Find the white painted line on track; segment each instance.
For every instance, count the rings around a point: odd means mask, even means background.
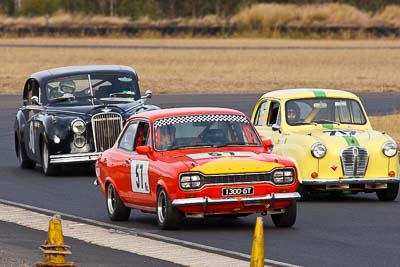
[[[0,199],[0,220],[21,225],[30,228],[47,232],[50,218],[54,214],[59,214],[63,217],[62,222],[64,235],[73,238],[89,243],[101,246],[167,261],[178,264],[189,266],[249,266],[250,256],[246,254],[236,252],[194,243],[145,232],[139,232],[134,228],[128,228],[97,221],[76,216],[23,204]],[[265,264],[288,267],[298,267],[295,265],[266,259]],[[73,221],[65,218],[78,220],[79,222]]]

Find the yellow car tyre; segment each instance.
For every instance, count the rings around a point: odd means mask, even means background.
[[[387,189],[379,190],[376,191],[377,196],[379,200],[384,201],[392,201],[396,199],[399,191],[399,184],[394,184],[392,183],[387,185]]]

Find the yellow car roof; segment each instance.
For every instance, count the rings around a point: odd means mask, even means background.
[[[312,98],[318,98],[330,97],[337,98],[344,98],[359,99],[359,97],[352,93],[343,90],[331,89],[309,88],[301,88],[297,89],[287,89],[275,90],[265,94],[260,98],[264,98],[287,99]]]

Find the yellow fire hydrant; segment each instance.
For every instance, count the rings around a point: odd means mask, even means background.
[[[264,246],[263,225],[263,218],[261,217],[257,217],[256,223],[252,248],[251,258],[250,267],[260,267],[264,266]]]
[[[74,267],[74,263],[69,262],[69,263],[66,262],[65,257],[67,255],[72,254],[70,250],[70,246],[64,244],[63,233],[62,235],[61,215],[54,215],[51,219],[49,223],[48,238],[43,245],[40,246],[40,248],[44,253],[44,262],[40,262],[36,263],[36,266],[41,267]]]

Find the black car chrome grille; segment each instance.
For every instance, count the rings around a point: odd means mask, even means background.
[[[103,113],[95,114],[92,118],[92,125],[93,135],[96,151],[103,151],[113,146],[116,140],[122,129],[122,118],[120,114],[116,113],[112,113]]]
[[[268,182],[272,180],[272,174],[270,173],[246,173],[244,174],[222,175],[215,175],[203,176],[203,177],[204,184],[228,184],[247,183],[251,183]]]
[[[341,152],[341,160],[343,171],[345,176],[364,176],[365,174],[369,158],[369,154],[367,150],[364,148],[360,147],[350,146],[351,147],[344,148]]]

